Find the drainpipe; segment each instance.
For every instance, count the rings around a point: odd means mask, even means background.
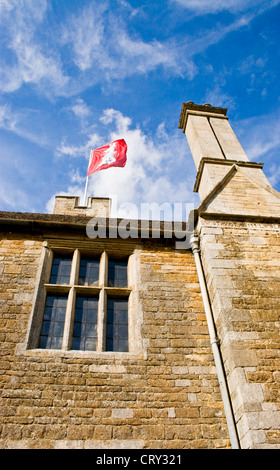
[[[237,434],[235,422],[225,375],[221,353],[219,347],[219,340],[216,334],[216,330],[214,320],[210,303],[205,279],[200,256],[199,241],[198,235],[194,233],[191,237],[190,241],[195,260],[204,305],[212,349],[218,377],[225,413],[231,444],[233,449],[240,449],[239,439]]]

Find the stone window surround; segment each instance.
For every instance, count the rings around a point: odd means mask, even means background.
[[[65,242],[57,244],[45,241],[43,245],[33,306],[26,341],[18,345],[17,352],[31,355],[35,354],[77,357],[106,358],[119,359],[123,358],[131,359],[145,356],[142,339],[140,333],[142,318],[142,313],[138,298],[139,277],[136,267],[139,257],[139,250],[133,250],[128,254],[127,274],[128,288],[107,287],[108,262],[110,255],[110,247],[100,249],[88,248],[88,243],[83,246],[83,242],[74,244]],[[75,298],[77,293],[84,294],[99,295],[97,336],[97,346],[96,351],[70,350],[71,336],[74,321],[75,307]],[[47,293],[68,293],[62,349],[42,349],[37,348],[44,312],[45,302]],[[105,351],[106,319],[106,303],[108,295],[128,299],[128,330],[129,352]],[[72,265],[69,284],[65,285],[48,285],[52,265],[53,255],[56,253],[73,253]],[[78,284],[79,264],[81,254],[96,256],[100,254],[99,279],[99,286],[84,286]]]

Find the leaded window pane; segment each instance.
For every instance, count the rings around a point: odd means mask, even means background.
[[[99,260],[95,259],[88,259],[82,258],[80,262],[79,277],[79,284],[82,285],[89,285],[98,284],[99,278]]]
[[[64,325],[67,302],[67,296],[65,295],[58,296],[52,295],[47,295],[44,314],[38,348],[56,349],[60,349],[62,345],[63,334],[64,330]]]
[[[77,296],[76,301],[76,305],[74,323],[72,345],[72,349],[77,350],[96,350],[97,334],[97,326],[98,304],[98,297],[91,297]]]
[[[110,260],[108,264],[108,286],[111,287],[127,287],[127,263],[123,261]]]
[[[69,256],[55,255],[53,259],[52,270],[51,269],[50,281],[48,281],[52,284],[68,284],[70,279],[70,275],[72,262],[72,256]]]
[[[107,303],[106,335],[106,351],[110,351],[127,352],[128,350],[128,299],[112,298],[108,298]]]

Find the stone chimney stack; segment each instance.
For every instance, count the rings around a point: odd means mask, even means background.
[[[201,105],[197,105],[190,101],[186,103],[183,103],[180,117],[179,126],[186,135],[197,170],[197,176],[194,191],[199,193],[201,200],[205,198],[215,186],[225,175],[229,171],[229,166],[238,163],[239,166],[254,168],[260,170],[257,174],[264,181],[264,175],[260,176],[262,166],[257,165],[251,163],[228,122],[227,109],[219,107],[213,107],[209,104]]]
[[[193,156],[197,170],[203,158],[212,158],[222,160],[249,161],[244,151],[234,133],[228,121],[227,112],[227,108],[213,107],[209,104],[201,105],[197,105],[192,102],[183,103],[180,119],[179,126],[186,134]]]

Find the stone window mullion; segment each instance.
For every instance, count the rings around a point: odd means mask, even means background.
[[[76,249],[74,252],[73,256],[72,267],[70,277],[70,284],[71,286],[79,284],[78,283],[79,274],[80,256],[81,258],[79,249]]]
[[[106,311],[106,299],[105,286],[107,285],[108,267],[108,254],[104,251],[101,256],[100,261],[99,283],[99,287],[101,288],[99,296],[98,311],[97,337],[97,352],[101,352],[104,351],[105,339],[105,333]]]
[[[73,255],[72,265],[71,270],[69,284],[70,288],[69,292],[65,317],[64,336],[63,334],[62,349],[67,350],[71,349],[75,311],[76,293],[75,285],[78,283],[79,270],[80,258],[80,252],[77,248]]]

